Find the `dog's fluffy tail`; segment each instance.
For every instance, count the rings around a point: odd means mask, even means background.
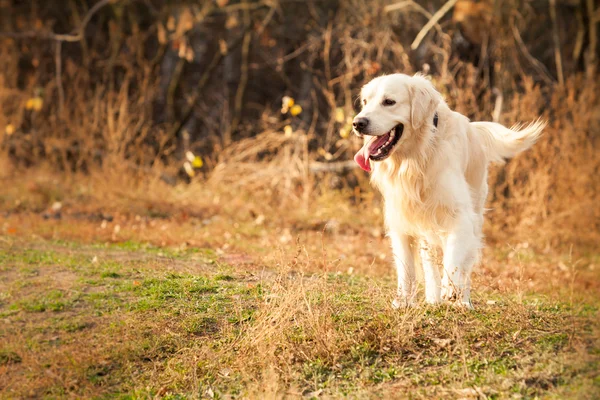
[[[486,154],[492,162],[502,162],[531,147],[539,137],[547,124],[546,121],[539,119],[538,120],[526,126],[520,125],[515,125],[509,129],[500,124],[492,122],[473,122],[472,124],[482,141],[486,150]]]

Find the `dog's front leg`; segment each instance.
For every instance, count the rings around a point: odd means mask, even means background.
[[[398,283],[397,296],[392,303],[392,307],[397,308],[410,306],[414,303],[415,297],[415,275],[414,258],[411,246],[412,238],[406,235],[391,231],[389,235],[391,239],[392,247],[397,273]]]
[[[440,282],[440,277],[435,249],[430,246],[427,242],[423,240],[420,245],[420,255],[423,268],[425,284],[425,295],[427,303],[436,304],[441,301]]]

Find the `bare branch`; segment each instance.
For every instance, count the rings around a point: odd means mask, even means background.
[[[551,20],[552,20],[552,26],[554,46],[555,60],[557,74],[559,85],[562,86],[564,85],[564,80],[562,60],[562,56],[560,48],[560,40],[557,27],[556,6],[556,0],[549,0]]]
[[[314,173],[323,172],[343,172],[357,168],[359,166],[353,161],[342,161],[338,162],[325,163],[321,162],[310,162],[309,167],[310,171]]]
[[[385,6],[383,10],[386,13],[393,11],[399,10],[414,5],[414,2],[411,0],[405,0],[407,1],[403,1]]]
[[[59,111],[59,116],[62,115],[64,108],[64,90],[62,82],[62,59],[61,55],[62,41],[56,41],[55,44],[56,49],[55,52],[55,70],[57,89],[58,93],[59,105],[58,109]]]
[[[546,83],[551,84],[555,82],[552,77],[546,68],[541,62],[531,55],[522,39],[522,38],[518,29],[511,19],[510,25],[513,32],[514,37],[522,52],[527,59],[530,63],[539,73]]]
[[[437,25],[438,21],[449,11],[450,11],[457,1],[458,0],[450,0],[444,4],[431,18],[418,34],[415,39],[411,45],[411,49],[413,50],[417,49],[421,42],[433,26]]]
[[[589,27],[589,45],[587,55],[587,68],[588,76],[594,76],[596,65],[597,32],[596,24],[600,21],[600,9],[597,11],[594,10],[594,0],[586,0],[586,6],[590,20]],[[594,13],[596,15],[594,18]]]
[[[384,7],[384,12],[387,13],[400,10],[404,8],[410,7],[427,18],[430,19],[434,16],[430,13],[420,5],[412,0],[407,0]],[[442,33],[441,27],[437,23],[434,25],[439,33]]]
[[[22,32],[0,32],[0,37],[23,38],[35,38],[46,39],[64,42],[75,42],[80,41],[83,37],[84,32],[87,25],[93,16],[95,14],[103,7],[111,3],[116,3],[122,0],[101,0],[95,4],[85,16],[80,26],[71,34],[58,34],[51,32],[28,31]]]

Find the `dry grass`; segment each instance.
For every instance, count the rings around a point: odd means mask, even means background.
[[[8,397],[91,397],[158,398],[230,396],[248,398],[406,396],[419,398],[527,397],[592,398],[598,394],[598,324],[597,271],[571,265],[569,271],[561,271],[559,292],[545,277],[549,272],[519,274],[517,266],[499,264],[494,278],[494,268],[476,280],[475,312],[447,307],[419,307],[399,312],[389,307],[394,284],[392,276],[334,273],[346,265],[332,264],[301,245],[296,253],[280,252],[279,263],[246,263],[242,257],[223,251],[150,246],[133,242],[86,246],[76,243],[7,236],[3,237],[0,310],[2,318],[0,360],[2,394]],[[535,258],[517,264],[532,271],[545,266]],[[592,279],[597,287],[583,288]],[[503,276],[509,269],[512,277]],[[493,281],[497,288],[485,284]]]
[[[289,52],[285,46],[264,47],[273,31],[266,25],[248,37],[266,65],[252,61],[245,100],[257,94],[258,75],[274,79],[260,103],[244,102],[231,111],[229,83],[209,74],[199,79],[175,56],[181,76],[169,76],[168,93],[164,94],[162,64],[173,42],[155,44],[155,30],[166,29],[156,15],[139,26],[131,4],[107,6],[103,17],[110,34],[99,28],[97,37],[63,48],[61,80],[55,78],[55,51],[44,41],[0,40],[0,169],[0,397],[245,398],[319,397],[510,398],[598,398],[599,394],[600,219],[598,129],[600,125],[598,82],[594,73],[567,73],[564,85],[537,84],[532,77],[552,79],[520,61],[513,34],[538,17],[532,8],[515,17],[516,4],[508,4],[494,17],[499,36],[490,49],[496,72],[496,87],[505,99],[498,118],[507,126],[544,116],[550,125],[533,149],[491,172],[484,261],[474,275],[474,313],[443,306],[394,311],[389,306],[395,285],[389,247],[382,228],[381,199],[373,192],[364,173],[345,164],[360,145],[354,136],[339,135],[354,112],[353,97],[360,85],[378,73],[432,69],[434,82],[453,108],[475,120],[491,120],[496,99],[478,67],[459,59],[452,51],[450,26],[433,29],[422,52],[406,52],[428,11],[418,7],[383,15],[363,2],[351,1],[340,7],[323,27],[312,7],[305,16],[287,4],[273,19],[289,17],[309,32],[291,46],[301,50],[281,69],[270,62]],[[192,119],[201,117],[203,136],[190,143],[190,133],[176,127],[190,103]],[[293,94],[306,111],[298,116],[282,115],[278,109],[282,95]],[[201,155],[205,166],[186,176],[181,168],[187,149]],[[259,27],[272,10],[266,4],[243,18]],[[55,28],[71,26],[79,3],[73,2],[69,16],[62,18]],[[23,24],[36,26],[34,11],[23,2]],[[183,8],[155,15],[178,14]],[[27,106],[34,99],[40,108]]]
[[[286,213],[274,213],[272,200],[238,192],[231,194],[218,185],[200,182],[167,190],[161,180],[132,183],[126,175],[117,175],[108,183],[100,173],[59,180],[52,173],[29,170],[19,179],[5,178],[0,259],[0,313],[2,320],[0,358],[2,396],[12,397],[83,397],[166,398],[206,396],[255,398],[308,397],[382,397],[449,398],[507,397],[594,398],[598,393],[598,314],[600,282],[597,250],[575,246],[570,254],[514,240],[489,247],[474,279],[474,313],[448,307],[421,306],[399,312],[390,308],[395,283],[387,241],[377,229],[381,216],[351,193],[328,191],[312,195],[308,208],[302,207],[301,191]],[[50,207],[55,201],[61,201],[60,214]]]
[[[287,5],[270,20],[264,18],[274,11],[268,3],[251,12],[250,21],[258,25],[267,24],[253,36],[250,52],[264,52],[258,60],[246,60],[252,67],[241,110],[231,110],[231,95],[239,96],[236,90],[223,91],[230,83],[215,75],[195,76],[192,71],[208,69],[209,53],[189,67],[182,59],[170,60],[180,66],[179,73],[164,70],[160,63],[170,61],[167,48],[177,41],[155,41],[157,32],[169,25],[157,15],[171,16],[183,40],[195,41],[180,15],[196,15],[197,30],[205,23],[203,12],[242,18],[232,10],[218,10],[216,4],[201,12],[185,3],[172,9],[161,3],[165,13],[143,16],[146,26],[134,18],[115,17],[138,13],[131,3],[104,7],[94,18],[106,18],[119,35],[99,29],[96,37],[64,49],[61,81],[65,96],[58,96],[59,81],[53,72],[55,56],[51,42],[3,38],[0,42],[0,54],[5,62],[0,70],[0,161],[3,175],[14,177],[11,171],[35,165],[62,172],[61,180],[73,179],[72,174],[85,173],[107,200],[125,203],[138,197],[132,190],[156,197],[173,190],[156,182],[161,178],[171,183],[181,178],[185,150],[192,150],[206,161],[187,190],[176,190],[167,201],[187,208],[208,192],[226,198],[235,191],[253,199],[254,206],[282,215],[314,215],[322,210],[320,199],[338,196],[329,193],[332,188],[346,191],[338,206],[347,208],[345,200],[374,202],[365,174],[355,169],[334,175],[315,171],[314,162],[348,161],[360,145],[356,139],[339,135],[355,112],[354,99],[360,86],[377,74],[430,69],[435,84],[453,108],[475,120],[490,120],[495,112],[495,93],[501,93],[504,99],[498,117],[506,125],[531,121],[542,115],[550,124],[542,139],[532,150],[492,172],[489,221],[486,232],[491,241],[513,238],[534,243],[539,248],[597,244],[600,228],[598,179],[594,179],[599,166],[597,127],[600,123],[597,76],[566,67],[564,86],[539,81],[541,73],[518,57],[523,52],[515,40],[514,29],[527,33],[526,26],[544,26],[543,15],[512,2],[505,3],[484,25],[475,23],[467,36],[483,36],[482,27],[493,23],[496,32],[488,52],[496,74],[493,84],[482,78],[490,70],[463,60],[451,41],[458,36],[456,27],[445,23],[431,32],[417,53],[406,52],[427,18],[428,10],[413,6],[382,14],[365,2],[352,1],[343,4],[333,13],[322,3],[306,10]],[[302,25],[296,45],[301,51],[286,62],[283,72],[271,64],[289,50],[269,24],[291,15],[290,22]],[[26,4],[8,7],[20,15],[17,25],[38,26],[46,21]],[[298,116],[281,115],[279,107],[282,95],[292,95],[306,111]],[[201,137],[191,128],[175,129],[192,98],[198,100],[192,110]],[[77,26],[80,10],[74,2],[64,15],[56,16],[64,26]],[[480,7],[464,1],[459,9],[477,20]],[[537,30],[532,29],[526,44],[546,43]],[[42,101],[39,110],[26,105],[33,98]],[[329,18],[328,24],[317,21],[319,13]],[[236,132],[230,131],[232,119],[239,122]],[[578,33],[567,29],[565,38]],[[272,38],[276,45],[264,47]],[[51,16],[55,10],[42,7]],[[271,86],[260,92],[256,86]],[[197,87],[206,78],[206,87]],[[165,78],[170,84],[165,94]],[[243,61],[240,69],[249,68]]]

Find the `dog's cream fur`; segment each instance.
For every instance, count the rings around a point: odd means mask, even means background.
[[[515,127],[508,129],[499,124],[490,122],[470,122],[468,118],[451,110],[429,80],[420,75],[411,76],[396,74],[374,78],[361,91],[362,110],[356,118],[368,118],[369,124],[363,135],[383,136],[399,123],[404,125],[403,134],[387,159],[378,162],[370,161],[372,168],[372,182],[381,192],[385,201],[385,222],[392,245],[398,277],[398,296],[394,302],[395,307],[412,304],[415,299],[415,253],[419,253],[424,273],[426,302],[438,303],[444,300],[456,300],[456,304],[472,308],[470,298],[471,270],[478,261],[481,247],[484,206],[488,192],[487,167],[489,162],[501,162],[530,147],[536,140],[545,126],[545,122],[537,121],[521,129]],[[436,260],[442,253],[443,275],[441,279]],[[392,105],[382,103],[386,98],[396,102]],[[438,124],[436,129],[433,120],[437,112]],[[373,138],[365,136],[365,141]]]

